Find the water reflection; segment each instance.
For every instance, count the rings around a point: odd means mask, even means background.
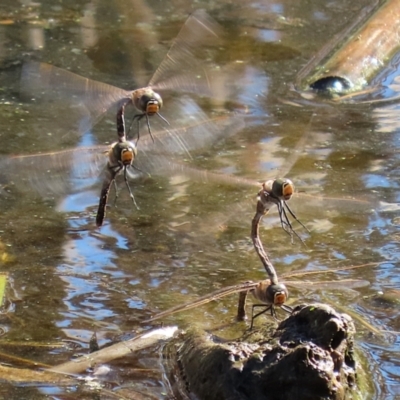
[[[398,287],[397,261],[399,257],[397,213],[398,187],[397,127],[394,107],[390,114],[368,105],[324,105],[307,102],[291,91],[289,86],[301,64],[313,53],[351,12],[354,6],[341,2],[335,9],[328,5],[286,1],[274,3],[269,9],[220,4],[212,13],[228,31],[228,39],[212,61],[221,66],[221,93],[234,80],[233,95],[227,108],[247,111],[246,124],[222,137],[223,141],[211,147],[212,141],[190,152],[193,160],[179,152],[169,152],[178,163],[215,172],[226,173],[254,181],[275,177],[282,167],[304,196],[292,199],[290,205],[312,233],[305,248],[297,244],[291,245],[279,226],[277,214],[268,215],[261,236],[279,275],[301,269],[314,270],[367,262],[388,260],[383,269],[348,272],[345,278],[369,280],[372,286],[362,289],[356,305],[345,295],[327,293],[323,296],[358,312],[376,326],[398,330],[398,308],[377,309],[368,298],[378,290]],[[194,179],[183,174],[143,178],[135,183],[135,194],[141,210],[136,213],[122,191],[117,209],[109,211],[110,218],[99,232],[92,224],[98,194],[93,173],[78,182],[72,179],[79,170],[48,174],[49,195],[43,200],[33,194],[23,179],[35,169],[19,166],[11,177],[17,187],[2,186],[1,240],[9,244],[18,261],[10,268],[20,300],[15,302],[15,310],[8,322],[7,340],[69,341],[75,347],[50,351],[25,350],[23,356],[52,364],[60,363],[87,351],[90,334],[96,330],[102,344],[114,340],[117,333],[132,331],[152,310],[169,308],[192,297],[243,281],[264,279],[264,273],[250,242],[249,233],[258,187]],[[65,67],[79,67],[83,75],[122,87],[131,87],[131,72],[135,73],[135,82],[148,81],[192,5],[171,2],[167,10],[147,5],[134,7],[128,2],[93,2],[52,8],[42,1],[41,20],[52,18],[57,22],[46,30],[43,51],[30,56]],[[46,115],[35,105],[21,104],[17,97],[14,71],[6,70],[1,79],[3,84],[2,105],[2,153],[6,155],[60,150],[60,144],[48,139],[65,135],[65,129],[56,130],[57,124],[62,125],[62,116]],[[363,367],[375,373],[380,399],[397,396],[399,362],[395,356],[399,341],[372,340],[359,325],[359,342],[369,358]],[[137,371],[149,366],[156,370],[158,353],[147,351],[112,364],[113,376],[109,381],[149,383],[160,393],[165,390],[157,373]],[[198,321],[206,329],[230,320],[234,314],[235,299],[228,299],[215,307],[196,311],[188,322]],[[93,133],[93,144],[102,144],[115,136],[114,115],[110,115]],[[366,206],[349,202],[318,200],[321,196],[366,199]],[[2,26],[4,37],[10,40],[21,27]],[[299,295],[299,301],[319,300],[322,295],[307,293]],[[250,199],[230,217],[228,212],[246,196]],[[65,395],[64,388],[46,388],[46,393]],[[59,197],[58,208],[66,214],[56,213],[51,197]],[[271,28],[282,42],[268,42]],[[324,14],[324,25],[314,18],[316,12]],[[24,51],[31,52],[28,42],[18,41]],[[212,103],[203,101],[201,111],[212,109]],[[61,192],[54,188],[52,179],[61,181]],[[15,47],[3,57],[11,60],[16,53]],[[151,165],[150,146],[143,161]],[[379,200],[393,205],[381,211]],[[68,146],[92,145],[74,140]],[[273,15],[285,18],[285,24],[277,22]],[[299,149],[296,145],[306,135],[306,139]],[[31,388],[28,395],[42,395]],[[305,23],[286,23],[294,18]],[[235,327],[234,334],[241,334],[241,327]],[[98,171],[105,162],[100,156]],[[12,396],[18,390],[7,387]],[[91,15],[91,20],[76,18]]]

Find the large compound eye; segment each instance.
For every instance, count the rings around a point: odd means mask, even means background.
[[[287,201],[291,198],[294,192],[294,185],[292,181],[288,179],[275,179],[272,186],[272,191],[273,195],[279,198],[282,198]]]
[[[125,166],[127,166],[131,165],[133,161],[136,156],[137,152],[135,145],[131,142],[118,142],[120,143],[116,143],[113,147],[114,156],[116,160],[117,160]]]
[[[285,303],[289,296],[288,290],[284,284],[278,283],[279,284],[269,285],[267,288],[267,298],[270,303],[277,306],[283,305]]]
[[[149,91],[141,96],[140,97],[138,103],[138,108],[145,113],[149,115],[152,115],[159,112],[159,109],[162,107],[163,103],[162,99],[160,95],[152,91]]]
[[[162,108],[163,104],[163,101],[161,97],[158,93],[154,92],[153,93],[154,97],[153,95],[155,101],[158,103],[159,109]]]

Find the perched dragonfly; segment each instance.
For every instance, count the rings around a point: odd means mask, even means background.
[[[246,319],[246,313],[245,308],[247,296],[250,292],[258,303],[253,304],[252,308],[251,327],[253,327],[254,319],[267,311],[271,311],[271,315],[276,316],[275,307],[279,307],[290,314],[292,308],[284,304],[289,296],[286,286],[290,286],[300,289],[310,288],[315,290],[332,289],[344,290],[342,288],[357,288],[369,285],[369,282],[365,280],[349,279],[343,279],[335,281],[309,281],[303,280],[297,281],[286,280],[286,278],[297,277],[314,274],[324,274],[376,265],[377,263],[364,264],[364,265],[344,267],[319,271],[296,272],[292,274],[282,275],[283,280],[279,283],[274,285],[269,278],[260,282],[253,282],[249,281],[220,289],[190,302],[176,306],[155,315],[148,319],[143,321],[143,323],[148,323],[171,315],[180,312],[192,309],[235,293],[239,293],[239,297],[237,313],[237,319],[240,321]],[[264,310],[254,316],[254,308],[264,307]]]
[[[280,204],[281,197],[288,199],[292,196],[292,187],[291,182],[280,181],[275,184],[265,185],[261,192],[265,199],[258,197],[257,204],[257,211],[252,221],[251,236],[255,249],[267,273],[269,279],[257,283],[249,282],[221,289],[207,296],[202,297],[196,301],[180,306],[171,309],[156,315],[150,319],[143,322],[148,322],[171,314],[179,311],[186,310],[233,293],[239,293],[238,311],[237,318],[241,320],[245,319],[245,306],[247,295],[250,292],[261,303],[253,304],[250,330],[252,329],[255,318],[268,311],[276,318],[276,313],[275,308],[280,307],[287,312],[291,312],[293,309],[285,304],[289,296],[286,286],[294,283],[292,282],[279,282],[276,271],[265,250],[259,235],[259,224],[262,217],[268,209],[269,197],[272,204]],[[369,282],[350,279],[340,281],[340,285],[348,284],[354,287],[364,286],[369,284]],[[254,310],[257,306],[265,308],[254,316]],[[271,192],[264,193],[266,187],[271,188]],[[322,284],[332,283],[330,282],[318,282]],[[275,195],[271,199],[271,193]],[[304,281],[300,283],[304,286]]]
[[[126,106],[131,104],[140,112],[134,117],[138,122],[145,117],[150,135],[154,141],[150,125],[149,116],[157,115],[167,122],[159,113],[163,103],[162,98],[155,90],[169,90],[199,94],[211,95],[206,70],[200,61],[196,63],[196,52],[203,43],[215,44],[220,34],[220,26],[203,10],[197,10],[189,17],[180,31],[169,51],[146,87],[128,91],[115,87],[111,85],[86,78],[48,64],[31,61],[26,63],[23,67],[21,79],[21,92],[30,96],[46,99],[53,101],[58,99],[65,103],[72,100],[74,109],[82,107],[82,116],[87,117],[80,120],[79,130],[83,133],[97,123],[103,114],[113,106],[117,106],[117,130],[120,142],[126,139],[124,112]],[[74,114],[65,113],[62,119],[76,118]],[[139,130],[137,140],[139,140]]]

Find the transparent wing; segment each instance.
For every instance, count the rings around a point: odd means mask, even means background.
[[[118,88],[107,84],[89,79],[57,67],[48,64],[29,61],[23,65],[20,83],[20,91],[22,96],[26,96],[39,102],[42,101],[47,102],[46,111],[50,114],[61,116],[60,123],[65,124],[70,123],[69,129],[76,129],[77,132],[83,133],[90,129],[101,117],[106,111],[121,100],[130,98],[130,92]],[[53,114],[52,108],[55,109]]]
[[[164,126],[158,131],[154,132],[155,142],[148,136],[141,138],[138,147],[138,156],[134,165],[146,173],[155,173],[168,176],[178,173],[185,173],[185,160],[192,159],[192,152],[204,148],[208,148],[214,144],[219,140],[235,135],[244,125],[243,117],[239,115],[232,115],[218,116],[210,119],[194,101],[188,97],[181,97],[172,104],[168,105],[168,110],[172,116],[170,128]],[[197,179],[195,170],[188,167],[187,172],[190,177],[192,170],[194,179]],[[200,180],[202,180],[201,174],[197,174]]]
[[[20,84],[21,95],[40,102],[46,102],[45,110],[48,115],[55,116],[61,116],[59,125],[65,126],[67,132],[74,131],[81,134],[87,131],[96,124],[106,111],[116,106],[120,101],[130,99],[132,91],[126,91],[108,84],[92,80],[51,65],[32,61],[25,63],[22,69]],[[215,44],[220,29],[217,23],[210,18],[204,11],[199,10],[189,17],[174,42],[171,48],[151,80],[151,84],[156,89],[164,89],[209,95],[211,94],[206,73],[200,58],[196,62],[195,59],[201,48],[200,43]]]
[[[202,67],[204,63],[200,61],[206,58],[204,54],[200,58],[201,46],[205,44],[208,46],[218,44],[222,31],[220,26],[203,10],[197,10],[187,19],[164,59],[154,74],[150,81],[149,86],[159,90],[179,90],[194,93],[210,95],[209,83],[206,70]]]
[[[341,279],[334,281],[303,281],[305,280],[299,281],[284,281],[283,284],[301,289],[309,288],[318,289],[338,289],[336,290],[351,289],[369,286],[370,282],[366,280],[348,279]]]
[[[55,194],[59,195],[76,191],[92,185],[96,182],[99,176],[104,169],[107,159],[106,152],[110,146],[92,146],[94,147],[79,148],[63,151],[39,154],[23,156],[13,156],[0,159],[0,168],[4,189],[13,184],[22,189],[26,188],[27,185],[43,196],[53,195]]]
[[[247,282],[240,284],[223,288],[216,291],[210,294],[201,297],[194,301],[183,304],[169,309],[165,311],[155,315],[147,320],[143,321],[143,323],[149,322],[157,319],[171,315],[178,312],[190,310],[191,309],[208,303],[215,300],[222,298],[231,294],[237,293],[250,290],[257,286],[259,282],[256,283],[252,282]]]
[[[300,277],[310,275],[322,274],[337,273],[341,271],[345,271],[363,268],[369,267],[373,267],[377,266],[381,264],[380,262],[370,262],[372,263],[368,263],[354,266],[355,265],[328,269],[322,270],[307,271],[303,271],[291,272],[287,274],[282,274],[281,277],[284,278]]]
[[[204,177],[204,173],[186,166],[184,160],[190,158],[190,151],[209,146],[217,140],[233,134],[242,126],[242,117],[217,117],[211,120],[191,99],[180,99],[175,106],[176,125],[181,128],[155,131],[155,144],[148,135],[140,140],[137,159],[133,163],[145,174],[152,174],[170,176],[177,173],[184,174],[194,179],[202,181]],[[6,185],[12,182],[23,189],[28,184],[42,195],[72,193],[76,191],[95,184],[100,174],[106,166],[108,146],[92,146],[75,148],[68,150],[22,156],[0,157],[0,169],[3,181]],[[129,168],[128,173],[131,178],[136,178],[139,173],[133,168]]]

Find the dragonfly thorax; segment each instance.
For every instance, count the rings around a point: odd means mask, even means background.
[[[160,108],[163,106],[163,102],[161,96],[150,88],[144,88],[146,89],[136,90],[133,94],[133,102],[136,108],[146,114],[151,116],[159,112]]]

